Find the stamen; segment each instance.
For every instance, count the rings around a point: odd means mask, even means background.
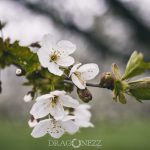
[[[58,96],[54,96],[54,98],[52,98],[51,104],[53,108],[55,105],[56,105],[59,99]]]
[[[52,55],[50,55],[50,62],[55,62],[59,59],[61,54],[60,53],[59,51],[54,51]]]

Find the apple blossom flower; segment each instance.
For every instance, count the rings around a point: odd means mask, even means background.
[[[91,112],[89,111],[90,107],[90,105],[86,104],[83,104],[79,105],[79,106],[75,108],[70,108],[67,112],[66,110],[66,115],[74,117],[72,116],[76,117],[73,119],[76,125],[78,125],[80,127],[87,127],[85,128],[90,127],[94,127],[94,125],[90,122],[91,116]]]
[[[34,128],[31,134],[33,136],[31,137],[37,138],[41,137],[47,134],[47,133],[51,135],[54,138],[59,138],[66,132],[72,134],[76,133],[78,131],[79,127],[71,120],[65,120],[67,121],[60,120],[56,120],[52,118],[48,119],[45,119],[39,122]]]
[[[48,34],[44,36],[43,39],[40,44],[41,46],[41,47],[37,52],[38,57],[41,64],[44,68],[48,68],[49,72],[50,72],[56,75],[60,76],[64,73],[63,72],[60,68],[61,67],[67,67],[71,66],[74,62],[74,58],[70,56],[69,55],[73,53],[76,49],[76,45],[75,45],[69,41],[65,40],[60,40],[62,41],[56,42],[56,40],[49,34]]]
[[[85,89],[86,87],[86,80],[89,80],[94,79],[99,72],[99,68],[98,65],[93,63],[85,64],[81,66],[81,63],[74,65],[71,69],[69,77],[70,76],[71,76],[72,81],[77,87],[81,89]]]
[[[37,97],[36,102],[33,106],[30,112],[30,114],[34,116],[35,119],[41,118],[47,116],[49,114],[51,114],[54,118],[54,119],[58,120],[63,118],[65,113],[64,114],[64,110],[63,106],[67,107],[76,108],[79,104],[79,102],[68,95],[67,96],[65,91],[59,91],[57,90],[52,92],[48,94],[47,94]]]

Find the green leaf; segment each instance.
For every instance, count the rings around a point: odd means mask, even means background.
[[[112,64],[112,71],[114,74],[117,80],[121,80],[121,74],[119,69],[117,65],[118,64],[113,63],[115,64]]]
[[[143,100],[150,100],[150,77],[145,77],[147,78],[139,79],[139,80],[128,83],[129,85],[129,90],[130,94],[136,98],[136,99]]]
[[[39,69],[40,65],[38,59],[37,54],[31,52],[28,47],[22,46],[20,46],[18,41],[16,41],[12,44],[8,44],[10,43],[5,44],[5,49],[3,58],[4,56],[5,58],[5,65],[9,65],[13,64],[17,66],[19,66],[25,70],[25,72],[29,73]]]
[[[123,104],[126,104],[127,102],[125,95],[124,96],[123,92],[120,92],[118,98],[119,96],[119,102]]]
[[[146,62],[144,62],[143,55],[142,53],[138,53],[137,51],[134,51],[131,56],[127,64],[125,72],[122,78],[123,80],[128,79],[141,74],[145,72],[145,71],[150,69],[150,63]]]
[[[136,89],[131,89],[130,92],[135,98],[142,100],[150,100],[150,89],[147,89],[140,88]]]

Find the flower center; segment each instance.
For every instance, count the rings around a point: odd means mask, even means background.
[[[54,96],[54,99],[53,97],[51,103],[52,107],[56,106],[57,102],[58,102],[59,98],[58,96]]]
[[[70,115],[74,116],[74,113],[75,109],[73,108],[68,108],[69,114]]]
[[[56,62],[60,57],[60,53],[58,51],[54,51],[52,55],[51,54],[49,58],[50,62]]]

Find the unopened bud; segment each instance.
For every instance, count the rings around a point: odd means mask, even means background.
[[[113,74],[110,72],[104,72],[101,77],[100,86],[100,87],[109,89],[113,90],[114,88],[114,83],[115,79]]]
[[[16,69],[16,74],[17,76],[21,76],[25,75],[25,71],[23,69],[19,68]]]
[[[29,91],[24,97],[24,101],[27,102],[29,102],[33,100],[34,96],[35,93],[33,91]]]
[[[40,120],[35,119],[32,114],[30,117],[30,120],[28,122],[29,127],[33,128],[34,127],[36,126],[39,121]]]
[[[90,91],[86,88],[85,89],[81,89],[77,88],[77,92],[79,97],[83,102],[87,103],[92,100],[92,95]]]

